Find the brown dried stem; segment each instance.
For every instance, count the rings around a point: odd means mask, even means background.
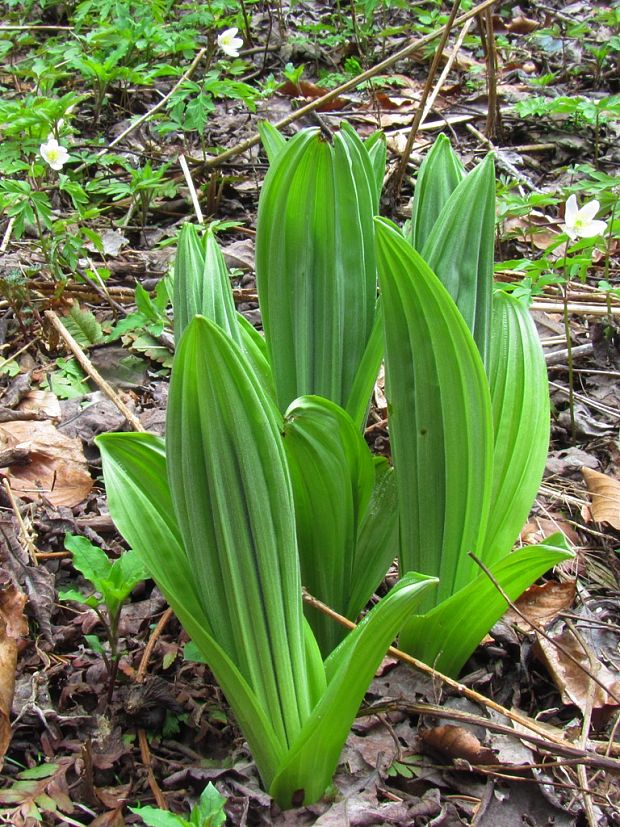
[[[521,726],[535,733],[547,742],[562,746],[567,746],[564,738],[556,737],[532,720],[501,705],[459,682],[440,672],[425,663],[394,647],[390,647],[388,653],[392,656],[434,679],[441,682],[461,695],[506,717]],[[303,598],[306,603],[334,620],[349,629],[356,629],[356,624],[339,614],[303,589]]]
[[[608,695],[620,705],[620,698],[602,681],[588,669],[568,650],[564,646],[554,639],[538,624],[526,616],[516,604],[508,595],[489,569],[474,553],[469,552],[470,557],[489,579],[511,609],[527,624],[538,634],[546,640],[566,657],[585,674],[588,678],[599,686]]]
[[[296,121],[363,83],[384,71],[393,67],[398,61],[408,58],[441,35],[443,31],[442,27],[412,42],[381,62],[302,107],[274,124],[276,128],[280,129]],[[207,160],[204,165],[207,169],[216,167],[251,148],[260,142],[260,137],[258,133],[243,141],[220,154]],[[484,0],[467,12],[455,19],[454,27],[464,24],[468,20],[495,4],[496,0]]]
[[[460,4],[460,0],[454,0],[448,20],[443,28],[439,44],[435,52],[415,115],[409,133],[406,144],[393,177],[391,185],[392,196],[395,203],[398,199],[409,159],[418,128],[425,114],[425,104],[430,94],[434,79],[449,36],[455,23],[456,17]]]
[[[119,395],[97,370],[79,345],[66,328],[56,313],[51,310],[47,310],[44,315],[51,323],[55,329],[60,335],[79,363],[88,375],[115,405],[134,429],[139,432],[145,432],[144,428],[138,419],[122,400]]]

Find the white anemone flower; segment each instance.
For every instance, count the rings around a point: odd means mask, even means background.
[[[601,235],[606,231],[607,226],[607,222],[594,219],[600,208],[599,200],[593,200],[578,208],[576,196],[573,194],[568,197],[565,208],[565,224],[560,226],[566,234],[573,240],[580,238],[590,238]]]
[[[39,150],[40,154],[43,159],[52,169],[57,171],[61,170],[63,166],[69,159],[69,154],[66,148],[59,144],[55,137],[49,136],[46,142],[41,144]]]
[[[238,32],[238,28],[229,28],[218,35],[217,40],[219,48],[227,55],[231,57],[238,57],[240,48],[243,46],[243,42],[242,38],[236,36]]]

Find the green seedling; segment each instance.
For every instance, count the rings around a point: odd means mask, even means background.
[[[62,590],[59,594],[60,599],[88,606],[94,610],[106,629],[110,652],[109,657],[102,651],[109,677],[108,703],[111,699],[118,668],[119,650],[118,628],[123,605],[136,585],[149,576],[144,564],[137,553],[133,550],[125,551],[115,560],[111,560],[102,549],[94,545],[85,537],[67,534],[65,538],[65,546],[72,554],[74,567],[93,585],[93,592],[88,595],[74,589]]]
[[[215,786],[210,781],[203,791],[196,805],[192,808],[189,819],[151,806],[143,807],[129,807],[130,811],[139,816],[148,827],[220,827],[226,822],[226,814],[224,808],[227,799],[220,794]]]

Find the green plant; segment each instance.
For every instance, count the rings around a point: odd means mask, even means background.
[[[265,785],[282,807],[317,800],[328,785],[356,709],[390,640],[420,594],[434,581],[415,574],[406,577],[323,662],[315,638],[303,617],[293,495],[281,437],[282,419],[239,346],[216,324],[198,316],[187,327],[179,343],[172,375],[165,447],[158,437],[140,434],[110,434],[99,438],[111,512],[122,533],[140,554],[150,572],[214,672],[249,743]]]
[[[541,546],[510,553],[540,484],[548,447],[549,421],[546,370],[537,334],[526,307],[514,298],[498,292],[491,305],[493,260],[494,197],[492,158],[465,177],[445,138],[437,142],[420,171],[415,194],[410,236],[424,254],[418,254],[393,224],[377,219],[378,263],[384,315],[386,376],[391,444],[398,484],[401,566],[438,575],[441,584],[432,598],[427,596],[426,614],[411,620],[401,634],[401,646],[443,670],[454,674],[506,606],[501,594],[468,554],[473,551],[509,594],[516,597],[551,565],[569,554],[557,535]]]
[[[522,117],[549,117],[554,115],[565,116],[569,124],[576,129],[588,126],[594,130],[594,162],[597,166],[600,150],[601,129],[620,115],[620,95],[613,95],[598,99],[589,98],[582,96],[561,96],[553,98],[548,98],[540,96],[531,96],[515,104],[515,111]]]
[[[74,812],[74,806],[69,795],[65,791],[67,787],[66,774],[69,768],[67,761],[62,759],[57,763],[43,763],[33,767],[24,769],[19,772],[10,787],[0,790],[0,804],[9,806],[0,808],[0,815],[4,823],[19,824],[31,822],[44,824],[44,816],[48,813],[53,821],[64,820],[60,813],[69,814]]]
[[[220,794],[214,785],[210,781],[201,794],[196,804],[192,809],[188,819],[151,806],[143,807],[129,807],[130,811],[139,816],[148,827],[220,827],[226,822],[226,814],[224,810],[226,798]]]
[[[149,161],[137,167],[133,166],[123,157],[109,154],[102,159],[105,165],[116,163],[125,171],[126,181],[118,177],[111,180],[100,178],[92,182],[88,188],[89,193],[100,195],[111,196],[113,201],[119,201],[123,199],[130,199],[130,206],[123,223],[127,224],[137,209],[142,227],[146,224],[149,211],[155,198],[160,197],[172,197],[176,192],[176,185],[165,176],[169,166],[168,162],[155,168]]]
[[[65,547],[72,552],[73,564],[94,587],[94,592],[87,596],[73,589],[60,591],[59,596],[62,600],[76,602],[90,607],[95,611],[105,628],[110,649],[109,658],[101,645],[94,644],[105,660],[109,678],[108,701],[111,699],[117,672],[120,653],[118,646],[118,628],[123,605],[133,588],[142,580],[146,579],[149,575],[139,555],[133,550],[125,551],[115,560],[110,560],[102,549],[94,545],[85,537],[67,534],[65,538]]]
[[[288,366],[284,352],[280,357],[289,396],[280,396],[285,415],[283,437],[293,484],[302,580],[311,593],[351,620],[356,619],[396,555],[397,514],[394,477],[386,461],[375,460],[360,433],[382,352],[380,313],[375,312],[368,341],[364,344],[355,310],[355,302],[363,324],[364,300],[375,310],[377,288],[374,258],[365,257],[369,247],[359,244],[364,232],[371,231],[372,201],[363,201],[356,214],[349,207],[348,184],[357,181],[357,189],[366,195],[370,186],[378,188],[383,177],[383,145],[375,140],[366,146],[346,129],[334,154],[314,130],[288,143],[278,133],[264,124],[262,138],[274,169],[282,169],[282,176],[261,194],[262,215],[282,215],[282,199],[288,199],[286,228],[277,235],[264,217],[256,239],[269,250],[262,265],[269,276],[269,294],[261,304],[264,313],[271,295],[278,297],[273,328],[277,334],[283,330],[281,292],[292,296],[292,282],[307,294],[320,293],[315,314],[294,319],[295,336],[286,339],[289,356],[297,349],[303,356]],[[180,235],[175,267],[175,332],[178,338],[197,312],[214,321],[242,348],[271,398],[277,398],[266,342],[235,312],[228,274],[212,230],[206,231],[202,244],[195,229],[186,224]],[[340,354],[353,383],[350,395],[352,416],[332,401],[343,397],[336,363],[330,399],[315,395],[326,352]],[[305,610],[324,657],[343,639],[344,631],[316,610]],[[299,209],[303,198],[303,184],[289,194],[287,181],[300,179],[316,197],[317,226],[310,228],[306,249],[298,250],[298,238],[307,223]],[[326,238],[320,234],[325,215],[332,215],[334,233]],[[320,315],[321,306],[331,306],[337,327]],[[302,342],[304,338],[315,343],[314,351]],[[307,274],[303,287],[297,270]],[[355,295],[356,284],[367,296]],[[325,163],[316,166],[317,151]],[[332,188],[334,178],[339,188],[335,194]],[[292,400],[305,392],[313,395]],[[301,358],[305,360],[296,376]]]
[[[303,130],[286,143],[269,132],[266,138],[271,164],[261,192],[257,222],[256,266],[258,291],[268,353],[280,409],[284,411],[292,401],[302,394],[318,394],[344,407],[361,428],[365,419],[368,403],[381,360],[380,315],[377,311],[377,281],[371,217],[378,212],[385,161],[385,143],[378,133],[364,144],[345,122],[331,145],[322,139],[316,130]]]
[[[548,400],[543,359],[526,307],[500,293],[491,305],[494,181],[491,158],[467,176],[443,141],[421,175],[411,234],[434,262],[436,275],[397,228],[379,219],[376,228],[383,311],[377,314],[375,260],[366,258],[368,218],[378,203],[381,157],[377,138],[365,146],[345,127],[333,150],[312,129],[288,141],[265,127],[264,142],[273,168],[261,196],[257,244],[267,348],[235,313],[226,269],[211,231],[202,240],[193,227],[182,230],[175,268],[176,355],[171,385],[166,444],[151,435],[111,434],[99,438],[111,513],[130,544],[136,549],[216,675],[247,738],[265,785],[283,806],[316,799],[326,788],[357,704],[390,633],[405,623],[401,642],[454,673],[505,609],[505,600],[466,553],[474,550],[513,598],[551,566],[570,554],[559,539],[509,555],[540,481],[548,436]],[[302,616],[299,573],[345,612],[359,612],[396,548],[396,518],[400,523],[400,568],[441,575],[437,600],[428,597],[429,580],[409,573],[340,644],[309,614],[313,632]],[[359,434],[382,346],[368,342],[384,329],[394,474],[384,461],[373,461]],[[348,311],[360,297],[348,292],[355,283],[373,313],[354,312],[351,327],[330,321],[346,294]],[[340,183],[355,181],[360,204],[345,199]],[[424,614],[413,615],[410,604],[424,599]],[[341,354],[351,348],[346,384]],[[352,417],[340,404],[355,395]],[[435,220],[425,221],[424,198]],[[300,222],[300,205],[311,208]]]

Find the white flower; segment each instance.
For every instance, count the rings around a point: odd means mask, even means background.
[[[579,210],[576,197],[573,193],[568,199],[565,208],[565,224],[560,226],[568,236],[573,240],[580,238],[591,238],[603,234],[606,230],[607,226],[607,222],[594,219],[599,210],[600,206],[598,200],[593,200],[583,205]]]
[[[63,165],[69,160],[69,154],[66,148],[59,144],[55,137],[49,136],[46,142],[40,145],[39,151],[42,158],[52,169],[57,171],[62,169]]]
[[[229,28],[218,35],[217,40],[219,48],[227,55],[231,57],[238,57],[240,48],[243,46],[243,39],[236,36],[239,29],[235,28]]]

